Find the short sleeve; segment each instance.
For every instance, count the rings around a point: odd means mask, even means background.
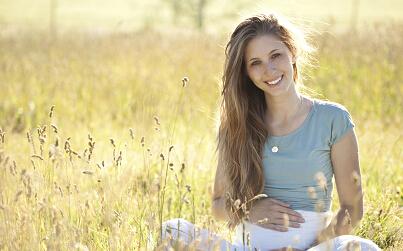
[[[339,106],[341,107],[334,111],[334,117],[332,123],[330,145],[332,145],[338,142],[348,131],[352,129],[355,125],[350,114],[347,110],[347,109],[342,106]]]

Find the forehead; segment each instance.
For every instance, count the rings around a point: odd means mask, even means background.
[[[245,51],[245,59],[247,60],[251,58],[257,57],[258,58],[269,54],[272,50],[277,49],[288,49],[284,43],[275,36],[273,35],[260,35],[250,40],[247,45]]]

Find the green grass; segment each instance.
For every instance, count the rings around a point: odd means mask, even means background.
[[[222,222],[214,222],[210,213],[210,199],[216,162],[214,154],[220,78],[222,72],[224,39],[219,36],[188,33],[140,33],[105,35],[91,35],[79,33],[66,33],[51,43],[43,33],[28,32],[0,37],[0,127],[6,133],[0,146],[0,250],[51,249],[70,249],[84,245],[91,249],[147,249],[155,245],[161,220],[182,217],[226,236],[227,232]],[[351,113],[354,120],[359,141],[365,209],[365,215],[355,234],[374,240],[382,249],[393,250],[403,245],[401,228],[402,216],[402,137],[401,128],[402,113],[403,47],[400,41],[403,34],[401,25],[382,25],[354,34],[325,33],[312,39],[318,47],[316,67],[308,69],[305,84],[325,98],[344,104]],[[90,161],[88,155],[90,150],[88,133],[95,143]],[[183,88],[181,79],[186,75],[190,80],[187,86]],[[45,125],[45,133],[38,134],[37,127]],[[52,105],[56,106],[50,119],[49,112]],[[26,132],[32,133],[32,140],[27,140]]]

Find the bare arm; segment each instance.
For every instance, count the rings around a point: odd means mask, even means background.
[[[349,234],[352,229],[361,219],[363,215],[363,206],[361,180],[359,163],[358,144],[354,130],[351,130],[332,146],[331,151],[331,157],[335,179],[340,204],[340,208],[332,221],[328,227],[320,233],[317,242],[319,242],[341,235]]]
[[[221,220],[228,221],[229,219],[228,215],[225,209],[225,190],[226,182],[223,169],[219,162],[217,166],[214,184],[212,199],[212,213],[213,217],[217,220]]]

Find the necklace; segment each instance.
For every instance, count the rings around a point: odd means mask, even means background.
[[[276,153],[279,152],[282,139],[281,137],[280,140],[278,143],[272,146],[271,151],[272,153]],[[298,108],[296,112],[294,113],[296,114],[298,113],[302,106],[303,101],[303,97],[301,96],[299,104],[298,103]]]

